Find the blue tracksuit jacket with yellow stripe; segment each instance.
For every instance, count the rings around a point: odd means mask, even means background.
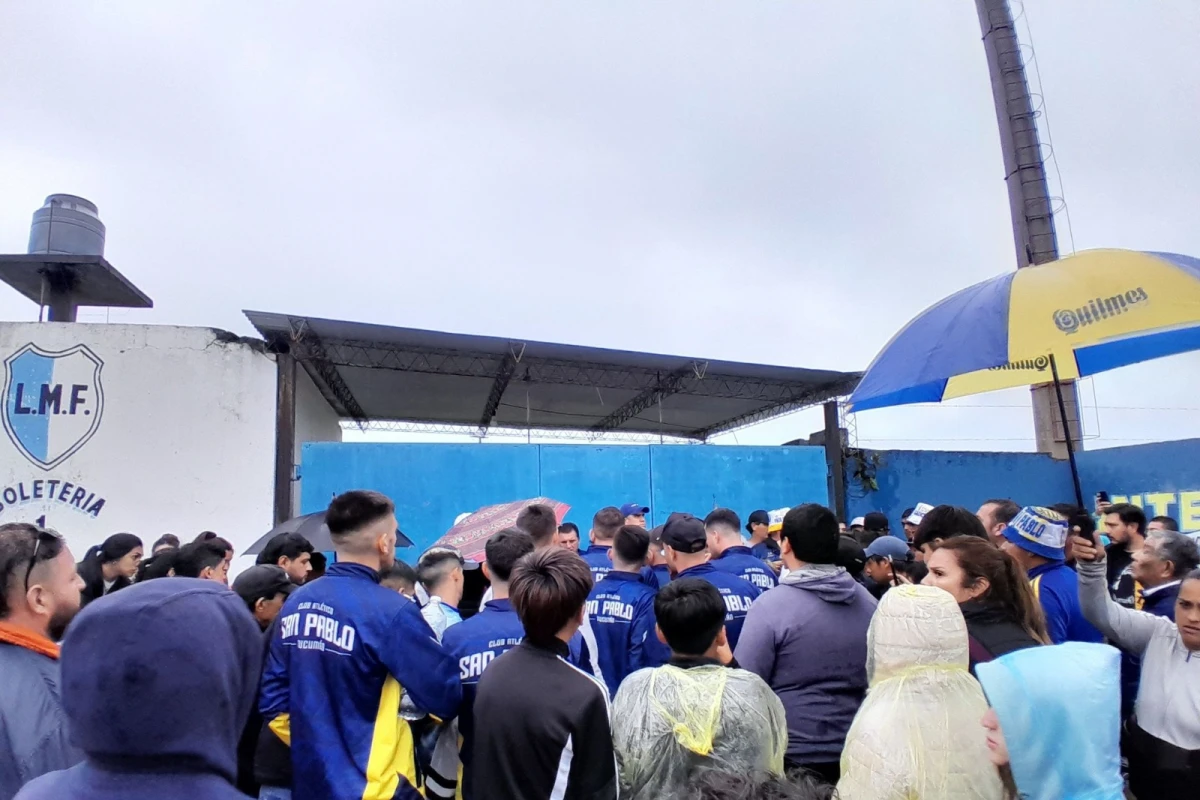
[[[360,564],[331,564],[325,576],[293,593],[284,604],[263,675],[259,705],[272,730],[292,746],[294,800],[418,800],[417,776],[412,735],[407,722],[399,716],[401,694],[407,691],[417,707],[443,719],[454,717],[463,695],[456,663],[436,640],[415,603],[379,584],[377,572]]]

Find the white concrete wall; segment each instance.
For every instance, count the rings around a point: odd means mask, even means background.
[[[139,535],[148,549],[156,537],[169,530],[187,542],[202,530],[214,530],[231,541],[239,551],[268,530],[272,522],[276,367],[272,356],[249,344],[221,342],[212,329],[118,324],[0,323],[0,359],[4,359],[4,435],[0,442],[0,522],[45,520],[45,524],[66,536],[75,558],[113,532],[128,531]],[[330,430],[307,400],[303,426],[308,430]]]
[[[293,509],[298,513],[300,506],[300,495],[303,479],[303,472],[300,468],[302,444],[308,442],[342,441],[342,432],[339,417],[320,392],[304,368],[298,364],[296,372],[296,408],[294,462],[301,479],[292,483]]]

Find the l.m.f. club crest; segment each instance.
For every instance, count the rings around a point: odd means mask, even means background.
[[[20,452],[36,466],[49,471],[64,462],[83,447],[97,431],[102,418],[104,402],[101,374],[103,363],[87,346],[81,344],[62,351],[47,351],[30,342],[5,359],[3,424],[7,435]]]

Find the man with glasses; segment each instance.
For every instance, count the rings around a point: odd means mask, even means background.
[[[80,594],[84,584],[76,571],[74,559],[60,535],[27,523],[0,524],[0,677],[0,788],[0,800],[11,800],[25,783],[42,774],[71,767],[82,760],[82,754],[70,744],[59,692],[59,641],[80,607]]]

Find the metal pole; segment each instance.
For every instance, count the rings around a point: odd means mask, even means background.
[[[1064,437],[1069,462],[1072,476],[1073,486],[1078,507],[1086,509],[1084,503],[1080,480],[1075,455],[1075,451],[1072,440],[1074,437],[1068,432]],[[1068,418],[1063,398],[1062,385],[1059,378],[1055,356],[1051,353],[1050,360],[1054,389],[1057,397],[1059,412],[1064,431],[1068,431]]]
[[[273,506],[275,525],[294,517],[293,486],[295,473],[296,423],[295,391],[297,363],[295,357],[289,353],[281,352],[276,354],[277,372],[275,465]]]
[[[993,92],[1003,156],[1018,268],[1050,262],[1059,257],[1053,211],[1032,101],[1029,91],[1020,45],[1008,0],[976,0]],[[1037,449],[1058,458],[1068,457],[1070,449],[1082,447],[1078,426],[1063,428],[1063,441],[1056,437],[1055,406],[1069,412],[1068,417],[1079,422],[1078,395],[1074,381],[1065,381],[1055,389],[1048,384],[1031,388]],[[1056,394],[1060,392],[1064,395],[1056,403]]]
[[[838,400],[831,400],[824,403],[824,445],[828,470],[829,498],[835,513],[839,521],[846,521],[845,455],[843,447],[839,415]]]

